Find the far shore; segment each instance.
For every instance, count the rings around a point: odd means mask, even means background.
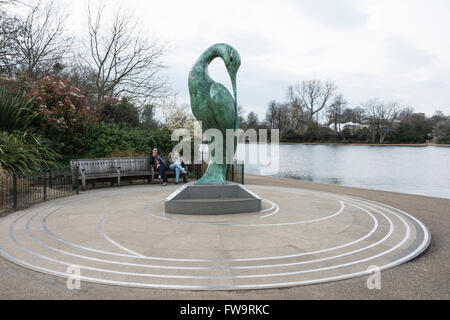
[[[426,143],[420,144],[416,143],[404,144],[383,143],[383,144],[360,143],[356,143],[334,142],[279,142],[279,144],[287,145],[291,144],[308,145],[332,145],[355,146],[398,146],[421,147],[426,147],[430,146],[437,147],[450,147],[450,144],[446,144]],[[261,144],[252,142],[248,143],[248,142],[245,144]]]
[[[316,145],[342,145],[363,146],[401,146],[422,147],[432,146],[439,147],[450,147],[450,144],[437,144],[433,143],[413,144],[395,144],[385,143],[381,144],[361,143],[354,143],[334,142],[280,142],[280,144],[295,144]]]

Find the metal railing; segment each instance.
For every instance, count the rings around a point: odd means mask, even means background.
[[[72,171],[70,168],[54,169],[24,174],[10,174],[3,172],[0,175],[0,211],[16,210],[39,202],[79,193],[78,167]],[[236,162],[230,166],[227,176],[228,181],[244,184],[244,164]],[[198,180],[204,173],[207,167],[206,163],[194,164],[193,171]]]
[[[35,203],[73,194],[78,192],[78,179],[75,179],[75,173],[69,168],[58,168],[37,172],[33,172],[25,174],[21,174],[17,173],[13,174],[2,173],[0,176],[0,210],[15,210]]]

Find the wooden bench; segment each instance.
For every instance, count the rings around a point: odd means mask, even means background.
[[[111,183],[117,182],[118,187],[121,183],[121,179],[128,179],[131,184],[133,179],[147,179],[148,183],[152,182],[157,174],[154,170],[153,166],[149,166],[147,157],[142,157],[140,158],[120,158],[98,159],[79,159],[70,161],[71,168],[75,173],[78,169],[78,178],[81,182],[83,190],[85,190],[87,181],[91,181],[95,188],[95,181],[111,181]],[[174,170],[167,170],[166,173],[168,176],[175,175]]]

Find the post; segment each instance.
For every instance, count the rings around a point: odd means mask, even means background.
[[[79,166],[76,166],[76,171],[75,182],[76,194],[79,194]]]
[[[52,188],[52,169],[49,169],[48,176],[48,187],[51,188]]]
[[[119,166],[120,167],[116,167],[117,177],[117,183],[120,188],[120,183],[121,179],[120,174],[121,167]]]
[[[83,190],[86,190],[86,169],[82,169],[81,171],[82,179],[82,184]]]
[[[13,209],[16,210],[17,208],[17,176],[15,172],[13,175]]]
[[[76,183],[75,181],[75,187],[77,191],[77,194],[81,193],[80,192],[80,184],[78,180],[78,176],[80,173],[80,166],[77,166],[77,170],[75,178]]]
[[[242,177],[241,180],[242,180],[241,184],[244,185],[244,163],[241,164],[241,170],[242,168],[241,173]]]
[[[234,161],[231,165],[231,169],[232,173],[231,171],[232,178],[231,176],[231,181],[234,182],[234,163],[235,165]]]
[[[197,173],[196,171],[197,180],[201,178],[202,176],[202,168],[203,164],[201,163],[199,164],[197,164],[196,167],[197,171],[196,169]]]
[[[43,180],[44,180],[43,184],[44,192],[43,190],[43,195],[44,201],[47,200],[47,173],[48,172],[44,171],[44,175]]]

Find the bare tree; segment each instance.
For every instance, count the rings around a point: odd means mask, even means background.
[[[277,108],[277,104],[275,100],[273,100],[269,102],[265,117],[265,121],[267,125],[268,129],[275,129],[276,127]]]
[[[411,107],[405,107],[407,108],[403,108],[398,114],[398,117],[400,121],[404,121],[409,119],[414,113],[414,109]]]
[[[31,79],[36,79],[44,74],[50,72],[58,64],[62,65],[62,62],[69,51],[71,40],[66,34],[64,24],[67,16],[63,15],[51,2],[44,6],[40,1],[37,5],[32,7],[25,18],[11,17],[2,19],[1,33],[4,34],[0,38],[5,39],[7,42],[0,54],[0,58],[3,70],[11,75],[20,72],[25,72]]]
[[[341,119],[344,106],[348,103],[347,102],[343,97],[342,94],[338,94],[340,95],[335,96],[332,103],[328,106],[327,111],[327,116],[329,120],[329,124],[333,123],[334,125],[334,130],[336,134],[338,131],[338,124],[341,123]]]
[[[280,103],[278,104],[277,105],[277,126],[280,130],[282,132],[286,132],[289,128],[290,130],[290,111],[289,104],[285,103]]]
[[[364,109],[360,107],[355,107],[353,110],[354,118],[354,122],[357,123],[361,124],[361,123],[366,115],[366,113]]]
[[[372,98],[374,99],[369,100],[361,105],[368,117],[371,135],[371,143],[375,143],[375,138],[377,134],[379,121],[377,111],[378,105],[382,103],[376,98]]]
[[[375,138],[378,133],[379,136],[379,142],[383,143],[387,133],[392,126],[392,124],[396,118],[399,111],[399,106],[397,102],[383,102],[376,98],[375,98],[368,101],[362,105],[366,112],[369,118],[369,123],[371,128],[372,142],[373,143],[375,142]]]
[[[18,36],[21,29],[21,23],[19,19],[15,17],[10,17],[5,11],[0,8],[0,73],[5,74],[12,76],[16,68],[16,64],[12,63],[15,59],[16,50],[12,50],[15,48],[15,40]]]
[[[252,111],[247,115],[246,125],[247,123],[247,128],[251,128],[256,129],[258,128],[259,122],[258,115]]]
[[[89,47],[89,56],[85,59],[95,76],[94,81],[96,92],[95,106],[98,107],[103,99],[108,96],[118,97],[120,95],[126,95],[143,104],[150,103],[166,94],[166,83],[159,78],[160,71],[165,67],[161,61],[166,46],[155,40],[148,39],[140,25],[140,21],[134,17],[132,13],[125,13],[122,9],[118,9],[115,13],[111,24],[108,30],[104,29],[106,23],[102,20],[105,16],[104,7],[99,7],[94,13],[89,6],[88,13]]]
[[[437,138],[437,142],[440,143],[444,143],[449,144],[450,142],[450,118],[446,120],[443,120],[437,123],[435,131],[435,137]]]
[[[440,122],[444,121],[448,118],[450,118],[450,117],[446,117],[444,113],[440,110],[436,110],[432,117],[431,118],[433,125],[434,126]]]
[[[290,127],[294,129],[302,129],[307,124],[308,120],[307,112],[306,114],[304,104],[300,103],[300,98],[296,94],[293,86],[289,86],[287,90],[287,94],[286,95],[290,110]]]
[[[340,120],[342,123],[353,122],[355,116],[354,112],[352,108],[346,108],[343,110],[341,110],[341,118]]]
[[[333,82],[329,81],[322,82],[321,80],[308,80],[296,85],[293,90],[294,97],[298,102],[301,107],[308,113],[308,120],[310,121],[314,119],[314,116],[316,116],[316,120],[318,120],[319,113],[329,104],[333,97],[337,88]]]
[[[274,100],[269,102],[268,108],[266,112],[265,118],[265,122],[267,125],[268,129],[279,129],[282,131],[286,131],[290,126],[290,109],[288,103],[279,103]]]
[[[65,79],[69,79],[71,83],[79,89],[86,98],[89,106],[94,105],[97,100],[97,92],[94,83],[96,74],[93,73],[91,68],[85,63],[75,56],[70,63],[66,64],[63,71],[58,74]]]
[[[393,123],[396,118],[399,111],[399,104],[394,101],[390,101],[392,102],[385,103],[381,105],[379,110],[380,124],[381,124],[380,129],[380,143],[383,143],[387,133],[391,128]]]
[[[0,5],[9,5],[13,4],[14,5],[18,4],[23,5],[28,5],[24,2],[19,0],[0,0]]]

